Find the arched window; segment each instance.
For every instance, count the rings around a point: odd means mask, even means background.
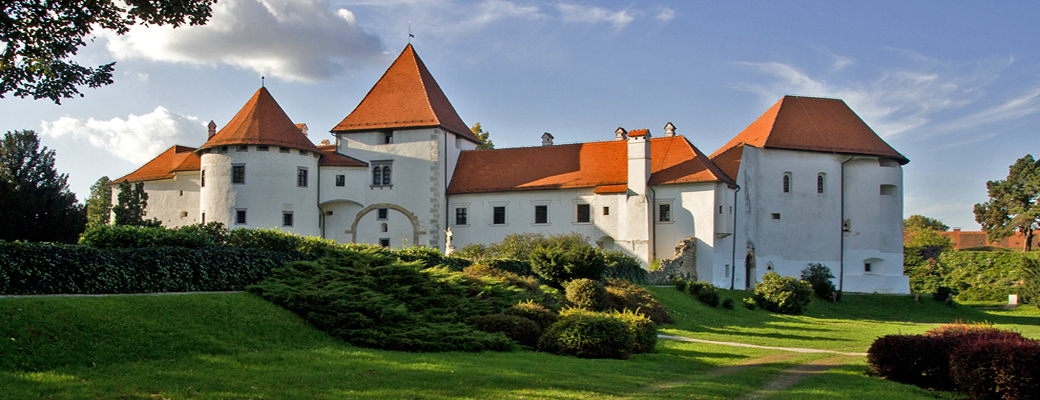
[[[375,185],[381,185],[382,183],[382,168],[378,166],[377,166],[373,168],[373,177],[372,184]]]
[[[819,173],[817,179],[817,193],[822,195],[825,191],[825,175],[827,175],[823,173]]]
[[[382,176],[383,174],[382,180],[382,184],[385,185],[390,185],[391,183],[391,167],[388,165],[382,167]]]
[[[790,172],[785,172],[783,176],[783,193],[790,193],[791,191],[791,179],[792,177]]]

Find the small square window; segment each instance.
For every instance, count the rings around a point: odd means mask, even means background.
[[[589,204],[578,204],[576,208],[576,222],[581,223],[587,223],[591,221],[591,208]]]
[[[286,154],[290,153],[290,149],[285,147],[280,147],[280,153],[284,153]]]
[[[304,150],[299,150],[299,154],[302,156],[305,156],[309,154],[309,152]]]
[[[658,215],[659,219],[657,220],[660,222],[672,222],[671,209],[671,204],[659,204],[658,207],[659,214]]]
[[[245,165],[233,165],[232,168],[232,184],[245,184]]]
[[[394,143],[393,140],[393,132],[388,132],[384,134],[383,143],[386,144],[390,144]]]
[[[378,208],[377,211],[377,219],[380,220],[387,220],[388,218],[388,208]]]
[[[535,205],[534,211],[535,213],[535,224],[548,224],[548,205]]]
[[[867,262],[868,263],[864,263],[864,272],[871,272],[871,263]]]
[[[240,146],[237,146],[237,152],[247,152],[248,150],[248,146],[244,145]]]
[[[245,209],[237,209],[236,212],[235,220],[235,224],[246,224],[247,222],[247,213]]]
[[[228,146],[222,146],[218,148],[218,153],[228,153]]]
[[[493,224],[498,225],[504,225],[506,222],[506,210],[504,206],[497,206],[493,208]]]
[[[385,247],[389,247],[390,245],[390,239],[388,238],[380,238],[379,241],[380,246]]]
[[[291,212],[285,211],[287,212],[283,212],[283,226],[293,227],[293,221],[293,212]]]
[[[771,216],[772,219],[776,220],[780,220],[781,218],[781,214],[779,213],[772,213]]]
[[[345,175],[336,175],[336,181],[335,185],[338,187],[344,187],[345,185]]]
[[[610,208],[608,207],[603,207],[603,215],[606,216],[610,215]]]
[[[458,207],[455,210],[455,225],[468,225],[468,208]]]
[[[257,151],[269,151],[269,146],[263,145],[257,147]]]

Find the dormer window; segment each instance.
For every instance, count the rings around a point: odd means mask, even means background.
[[[393,144],[393,131],[384,133],[383,138],[383,144]]]

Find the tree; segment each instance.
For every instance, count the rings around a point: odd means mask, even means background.
[[[1030,154],[1010,165],[1007,179],[986,182],[990,201],[974,205],[975,218],[987,234],[989,241],[997,241],[1010,236],[1017,231],[1025,237],[1024,249],[1030,252],[1034,233],[1040,225],[1040,205],[1037,200],[1040,193],[1040,167]]]
[[[0,55],[0,99],[10,92],[19,97],[45,98],[60,104],[61,99],[70,98],[79,93],[77,86],[84,85],[95,88],[112,83],[113,62],[90,69],[68,60],[77,53],[95,28],[111,30],[120,35],[127,33],[132,25],[170,25],[177,27],[187,23],[191,25],[203,25],[212,14],[211,6],[216,0],[69,0],[55,1],[33,0],[6,0],[2,3],[3,12],[0,16],[0,42],[5,44]]]
[[[114,224],[118,226],[127,226],[150,227],[160,226],[161,222],[156,219],[148,220],[143,219],[145,218],[148,196],[144,189],[144,183],[140,182],[133,184],[124,179],[119,185],[119,193],[117,197],[117,204],[111,208],[114,215]]]
[[[904,246],[909,247],[928,247],[937,246],[943,250],[950,249],[954,246],[952,240],[949,236],[941,235],[937,231],[930,229],[922,229],[917,231],[911,231],[904,243]]]
[[[110,183],[112,183],[107,176],[103,176],[90,187],[90,196],[86,202],[87,214],[87,227],[90,228],[109,224],[112,206],[112,199]]]
[[[78,203],[74,193],[69,190],[67,183],[67,174],[58,174],[54,166],[55,152],[44,147],[41,150],[38,136],[31,129],[6,133],[0,143],[0,211],[0,239],[75,243],[84,229],[86,218],[84,206]]]
[[[915,232],[927,229],[937,231],[947,231],[951,228],[938,220],[921,215],[912,215],[903,221],[903,226],[905,231]]]
[[[472,133],[477,136],[477,137],[481,142],[477,147],[477,149],[494,149],[494,144],[489,138],[489,132],[485,132],[482,128],[480,123],[478,121],[471,129]]]

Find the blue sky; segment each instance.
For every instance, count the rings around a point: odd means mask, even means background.
[[[551,132],[559,143],[610,140],[617,126],[660,133],[667,121],[707,154],[733,137],[785,94],[842,98],[891,145],[912,160],[904,167],[905,215],[924,214],[968,230],[978,229],[972,213],[973,204],[986,201],[985,181],[1004,178],[1013,161],[1034,151],[1040,119],[1039,5],[1031,2],[885,1],[858,2],[786,1],[611,1],[399,0],[220,0],[208,26],[184,28],[137,28],[120,38],[100,31],[76,59],[87,66],[116,61],[115,84],[99,89],[83,89],[85,97],[54,103],[9,97],[0,100],[1,130],[34,129],[57,155],[58,171],[69,174],[70,185],[83,201],[91,184],[104,174],[114,179],[128,173],[173,144],[197,146],[205,141],[205,122],[226,123],[260,85],[260,77],[293,121],[308,124],[313,142],[331,138],[327,131],[350,112],[408,42],[409,21],[417,51],[467,124],[481,123],[498,147],[539,145],[542,132]]]

